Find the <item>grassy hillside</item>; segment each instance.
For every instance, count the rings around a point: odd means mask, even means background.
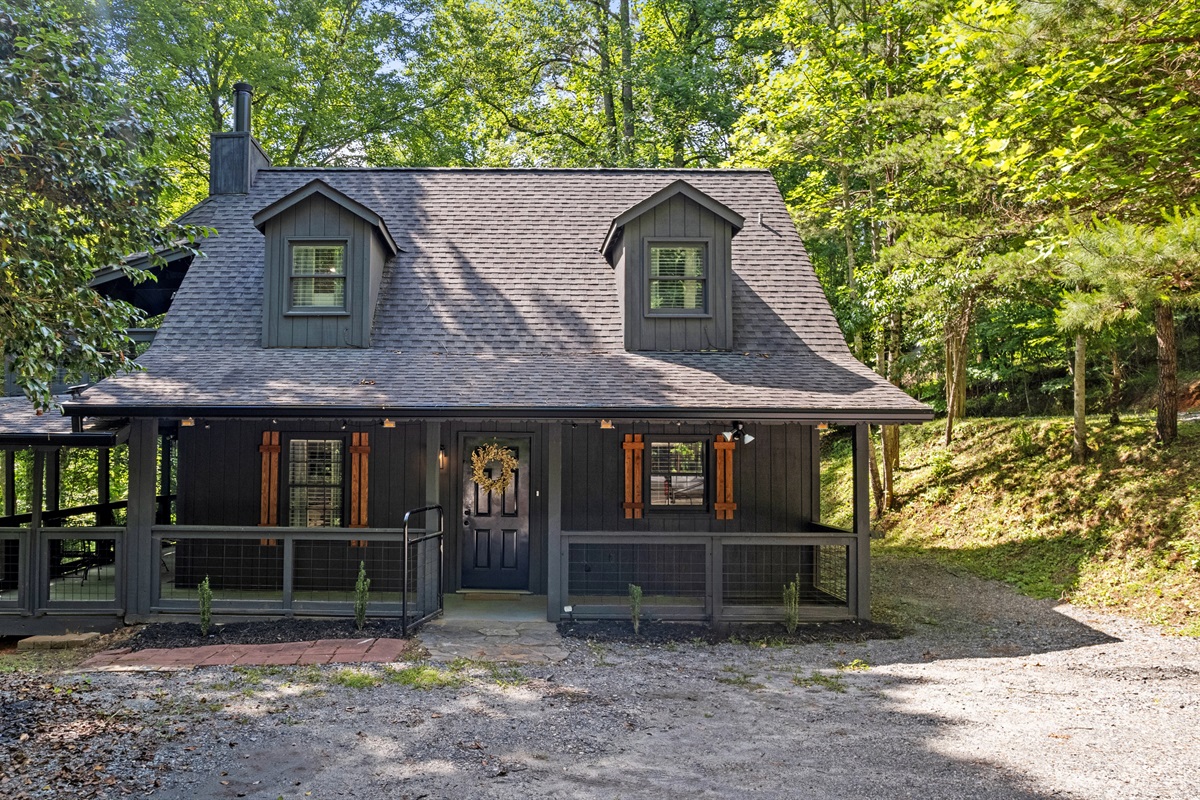
[[[950,448],[941,446],[941,422],[904,429],[898,492],[903,507],[876,523],[887,535],[873,546],[883,554],[927,553],[986,577],[1005,581],[1035,597],[1068,599],[1080,605],[1123,610],[1188,635],[1200,635],[1200,422],[1181,423],[1179,441],[1166,451],[1153,445],[1153,417],[1138,415],[1113,428],[1097,418],[1090,439],[1096,451],[1087,466],[1071,464],[1069,418],[968,420],[959,426]],[[848,469],[848,446],[833,446],[828,478]]]

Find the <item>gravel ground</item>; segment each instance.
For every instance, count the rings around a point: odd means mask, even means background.
[[[1195,798],[1200,796],[1200,640],[1168,637],[1129,619],[1021,597],[1008,589],[915,560],[877,561],[876,582],[886,616],[908,622],[912,632],[903,637],[782,645],[596,642],[567,637],[568,661],[551,666],[510,668],[486,664],[434,665],[426,674],[386,672],[384,668],[208,668],[176,673],[59,674],[39,679],[1,674],[0,798],[120,796],[124,793],[169,798],[598,798]],[[36,722],[10,723],[13,698],[26,691],[20,713],[57,708],[67,690],[79,717],[92,725],[81,739],[117,783],[76,785],[63,776],[87,771],[89,759],[69,757],[49,710]],[[450,684],[424,690],[398,681],[420,679]]]

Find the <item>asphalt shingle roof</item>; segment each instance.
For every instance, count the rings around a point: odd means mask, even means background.
[[[146,371],[107,379],[88,391],[74,408],[82,413],[126,407],[200,410],[215,406],[323,407],[389,409],[751,409],[926,417],[930,410],[874,374],[851,356],[770,173],[756,170],[624,170],[270,169],[259,173],[251,194],[210,197],[190,212],[186,220],[218,230],[203,246],[207,258],[195,259],[152,346],[140,360]],[[624,350],[616,279],[599,250],[613,218],[679,178],[746,218],[746,226],[732,239],[734,351],[729,353],[629,353]],[[317,178],[380,215],[402,251],[386,264],[370,349],[266,349],[261,346],[264,238],[251,221],[253,214]]]

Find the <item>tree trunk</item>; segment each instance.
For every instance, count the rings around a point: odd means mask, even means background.
[[[875,452],[875,447],[873,439],[868,435],[868,465],[870,476],[870,481],[875,504],[876,514],[877,519],[883,516],[884,509],[884,503],[885,493],[880,477],[880,473]]]
[[[611,59],[610,17],[606,8],[597,7],[598,45],[603,112],[606,134],[606,166],[614,166],[621,163],[620,150],[620,136],[616,114],[613,86],[613,71]]]
[[[1075,349],[1073,371],[1073,391],[1074,437],[1072,451],[1072,461],[1081,464],[1086,462],[1090,449],[1087,442],[1086,413],[1086,336],[1081,331],[1075,335]]]
[[[1155,325],[1157,341],[1158,385],[1156,431],[1158,441],[1165,445],[1171,444],[1177,436],[1177,420],[1179,403],[1177,373],[1177,350],[1173,306],[1167,301],[1159,300],[1155,305]]]
[[[634,136],[635,138],[633,93],[632,84],[632,34],[630,10],[630,0],[620,0],[619,21],[621,56],[621,95],[625,166],[634,166]]]
[[[1120,425],[1119,406],[1124,374],[1119,352],[1115,348],[1110,351],[1111,368],[1110,379],[1110,391],[1108,401],[1110,425]]]
[[[947,321],[945,332],[945,351],[946,405],[947,413],[944,442],[946,446],[951,445],[954,421],[965,417],[966,385],[966,345],[972,308],[972,303],[968,300],[963,304],[955,315]]]
[[[883,486],[884,494],[882,502],[885,510],[895,510],[898,506],[895,489],[895,475],[899,468],[899,453],[900,447],[899,426],[895,425],[880,426],[882,447],[883,473]]]

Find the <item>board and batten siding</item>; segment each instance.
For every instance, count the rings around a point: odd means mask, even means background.
[[[405,511],[425,505],[425,449],[424,426],[420,423],[400,423],[394,428],[384,428],[380,425],[354,425],[343,431],[337,421],[282,422],[274,427],[261,420],[211,420],[207,429],[200,425],[179,429],[177,522],[183,525],[219,525],[242,526],[257,525],[260,518],[261,490],[261,455],[259,451],[263,430],[279,430],[287,437],[307,434],[314,438],[344,438],[346,501],[348,505],[350,433],[360,430],[370,433],[368,512],[369,527],[402,527]],[[281,454],[280,481],[286,481],[287,453]],[[286,513],[281,510],[280,521],[286,525]],[[280,498],[287,496],[281,484]]]
[[[618,424],[615,430],[603,430],[594,425],[566,426],[563,431],[562,523],[564,531],[743,533],[783,533],[801,531],[805,522],[819,522],[820,509],[819,438],[814,426],[794,424],[746,425],[745,431],[757,438],[749,445],[738,444],[733,455],[734,500],[737,505],[733,520],[718,520],[711,508],[714,463],[712,442],[721,431],[721,426],[693,425]],[[624,452],[621,445],[625,434],[641,434],[648,440],[699,436],[707,440],[707,478],[710,497],[707,511],[674,511],[651,508],[648,495],[643,519],[625,519],[622,504],[624,500]],[[649,475],[649,456],[647,452],[644,470]]]
[[[267,347],[328,348],[335,347],[369,347],[371,327],[384,265],[385,252],[372,225],[347,209],[318,194],[282,212],[267,223],[265,237],[263,345]],[[290,242],[301,243],[305,241],[345,241],[345,285],[346,307],[344,311],[290,311]]]
[[[614,254],[615,272],[623,310],[625,348],[630,351],[678,351],[691,352],[732,350],[732,309],[731,226],[727,221],[683,195],[676,195],[625,224]],[[654,239],[707,241],[707,293],[708,315],[649,316],[646,312],[648,308],[647,242]]]

